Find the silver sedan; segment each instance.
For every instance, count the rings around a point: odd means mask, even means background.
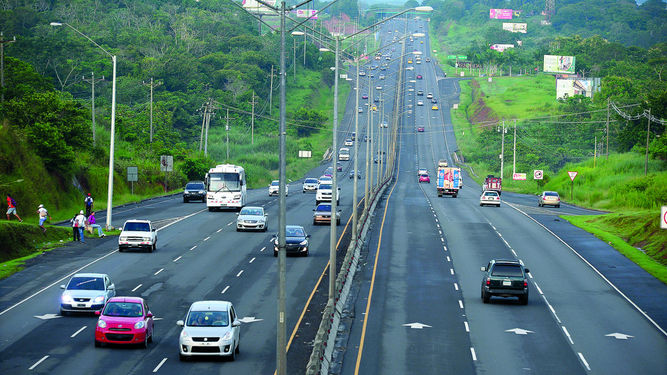
[[[248,230],[257,230],[266,232],[268,228],[267,221],[267,215],[264,211],[264,207],[258,207],[246,206],[238,213],[236,229],[237,231]]]

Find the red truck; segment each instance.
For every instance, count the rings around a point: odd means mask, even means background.
[[[500,196],[501,193],[501,182],[502,182],[500,177],[495,177],[492,175],[488,175],[485,180],[483,186],[483,191],[497,191]]]

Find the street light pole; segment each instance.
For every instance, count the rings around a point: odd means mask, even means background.
[[[280,155],[279,166],[279,216],[278,220],[279,232],[278,244],[279,250],[278,258],[279,280],[278,303],[278,323],[276,348],[277,364],[277,375],[286,375],[286,319],[285,315],[286,305],[285,299],[286,291],[286,227],[286,200],[285,196],[286,190],[286,95],[285,48],[285,29],[286,5],[284,0],[280,4],[280,38],[281,42],[280,59],[280,91],[279,148]]]
[[[358,167],[358,142],[360,137],[358,124],[359,122],[359,93],[360,89],[359,84],[359,57],[356,60],[356,84],[355,113],[355,129],[354,152],[354,173],[353,178],[354,182],[353,189],[353,214],[352,237],[352,241],[356,246],[357,236],[357,227],[358,219],[357,215],[358,183],[358,177],[359,172]]]
[[[368,86],[369,94],[368,92],[369,101],[366,130],[366,134],[368,138],[366,144],[365,182],[364,185],[364,210],[368,215],[369,203],[369,179],[371,175],[370,171],[369,162],[370,146],[372,130],[371,121],[372,117],[372,91],[371,86],[370,77],[368,77]]]
[[[338,136],[337,132],[338,126],[338,100],[339,64],[340,36],[336,36],[335,41],[335,77],[334,82],[333,123],[333,132],[332,149],[333,147],[332,160],[333,169],[332,178],[332,190],[331,211],[332,215],[330,227],[330,249],[329,272],[329,293],[328,304],[333,308],[335,300],[336,259],[336,223],[335,216],[337,212],[337,202],[338,198],[337,181],[337,167],[336,165],[338,156],[337,141]]]

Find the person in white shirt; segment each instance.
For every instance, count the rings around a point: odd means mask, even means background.
[[[38,207],[39,221],[39,225],[41,229],[42,229],[44,233],[46,232],[46,228],[44,227],[44,223],[47,219],[48,217],[49,221],[51,218],[46,209],[45,209],[43,204],[40,204]]]
[[[87,219],[86,218],[83,210],[81,210],[74,220],[76,221],[77,227],[79,231],[80,240],[83,244],[85,242],[84,237],[84,231]]]

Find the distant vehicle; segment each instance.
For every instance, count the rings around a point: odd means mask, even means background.
[[[426,57],[425,60],[425,62],[429,62],[432,60],[428,57]]]
[[[408,90],[410,92],[414,92],[414,88],[413,87],[409,87]]]
[[[148,252],[152,252],[156,250],[157,234],[156,229],[149,220],[127,220],[124,225],[118,240],[119,252],[123,252],[127,249],[135,248],[147,250]]]
[[[417,128],[417,132],[424,132],[425,130],[426,129],[422,126],[421,126]]]
[[[407,63],[410,64],[412,64],[413,61],[410,59],[408,59]]]
[[[336,169],[339,173],[340,172],[343,170],[343,165],[339,162],[337,162],[336,165]]]
[[[406,70],[411,71],[415,70],[414,69],[414,67],[413,66],[410,66],[406,67]]]
[[[433,104],[431,109],[434,110],[438,110],[439,108],[437,104]]]
[[[378,110],[377,107],[378,106],[373,105],[371,108],[372,111],[376,112]]]
[[[266,232],[268,228],[267,221],[267,215],[265,212],[263,207],[259,206],[255,207],[247,206],[243,208],[238,214],[236,226],[236,231],[249,230],[257,230]]]
[[[271,196],[275,195],[278,196],[279,194],[280,181],[278,180],[273,180],[269,186],[268,187],[268,195]],[[285,183],[285,192],[286,196],[288,195],[288,191],[289,185]]]
[[[561,207],[560,206],[560,198],[558,193],[554,191],[543,191],[541,195],[538,198],[538,206],[542,207],[546,205],[551,205],[557,208]]]
[[[481,271],[484,272],[481,285],[481,298],[484,303],[488,303],[492,297],[518,297],[519,303],[525,306],[528,302],[529,292],[527,278],[527,274],[531,272],[526,268],[520,262],[515,260],[506,260],[496,259],[490,261],[486,267],[481,267]]]
[[[447,167],[448,165],[448,163],[446,159],[440,159],[438,162],[438,167]]]
[[[350,137],[353,141],[356,140],[356,132],[352,132]]]
[[[153,341],[153,316],[145,300],[139,297],[114,297],[109,299],[102,311],[96,311],[95,314],[99,316],[95,329],[94,336],[95,347],[99,347],[106,343],[119,344],[140,344],[143,348],[147,348],[149,343]]]
[[[349,161],[350,159],[350,152],[349,148],[345,147],[343,147],[339,149],[338,158],[338,160],[343,161]]]
[[[313,225],[324,223],[331,223],[332,211],[332,207],[331,203],[321,203],[314,209],[313,220]],[[341,210],[336,211],[336,225],[340,225],[340,216]]]
[[[438,197],[442,197],[444,195],[450,195],[454,198],[456,198],[458,194],[460,187],[460,177],[461,173],[460,168],[452,167],[445,167],[439,166],[437,172],[437,181],[436,186]]]
[[[424,95],[422,90],[418,90],[417,93],[418,96],[422,96]]]
[[[386,75],[383,74],[379,75],[379,79],[382,80],[386,79],[385,78],[385,76]]]
[[[345,140],[344,145],[347,146],[353,146],[354,143],[352,139],[350,138],[349,138]]]
[[[494,205],[498,207],[500,207],[501,201],[500,195],[496,191],[488,190],[490,191],[485,191],[481,193],[479,206],[489,205]]]
[[[430,183],[430,178],[428,174],[429,173],[424,173],[419,175],[419,180],[418,178],[419,183],[423,182]]]
[[[365,142],[369,142],[368,141],[370,138],[366,135],[364,135],[363,141]]]
[[[487,191],[491,190],[493,191],[497,191],[500,196],[501,194],[502,183],[501,178],[495,177],[492,175],[487,175],[487,176],[482,187],[483,191]]]
[[[417,103],[417,106],[423,106],[424,105],[423,101],[419,100]]]
[[[358,107],[358,113],[363,113],[363,108],[362,107]]]
[[[422,74],[421,76],[420,74],[415,77],[419,80],[423,79]]]
[[[380,101],[381,100],[377,97],[375,97],[373,101],[375,102],[373,103],[379,103]]]
[[[324,184],[332,184],[332,177],[330,176],[322,175],[318,180],[318,186]]]
[[[313,178],[306,178],[304,181],[302,188],[302,192],[304,193],[308,191],[313,191],[313,192],[317,190],[318,180],[319,179]]]
[[[429,92],[426,96],[427,99],[431,99],[433,98],[433,94]]]
[[[382,86],[376,86],[376,90],[382,90]]]
[[[246,205],[247,193],[246,177],[244,168],[240,166],[229,164],[222,164],[208,170],[205,180],[207,193],[207,207],[209,211],[221,208],[234,208],[239,209]]]
[[[388,128],[388,122],[385,120],[383,120],[380,125],[381,128]]]
[[[192,181],[187,183],[184,189],[183,196],[183,202],[186,203],[192,200],[201,200],[202,202],[206,202],[206,189],[205,185],[203,181]]]
[[[292,254],[308,256],[309,252],[309,241],[310,235],[306,234],[305,230],[302,226],[294,225],[286,225],[286,254]],[[275,234],[271,241],[274,245],[274,257],[278,257],[278,234]]]
[[[316,195],[316,204],[323,202],[332,202],[332,191],[333,191],[331,183],[320,183],[317,190]],[[340,187],[338,187],[336,197],[337,204],[339,203],[340,193]]]
[[[360,71],[359,74],[359,76],[366,76],[366,73],[364,71]]]
[[[428,174],[428,172],[426,168],[419,168],[417,174],[419,176],[423,174]]]
[[[333,167],[330,166],[326,168],[324,174],[326,176],[331,176],[329,177],[333,176]]]
[[[355,173],[354,169],[353,171],[352,169],[349,173],[349,178],[352,179],[355,177],[356,174],[357,179],[361,179],[361,174],[359,173]]]
[[[367,94],[363,94],[362,97],[362,99],[368,99],[368,95]]]
[[[193,356],[226,357],[233,361],[235,360],[240,348],[240,329],[241,323],[232,303],[227,301],[219,301],[211,300],[194,302],[190,307],[184,320],[179,320],[175,323],[182,328],[179,338],[179,358],[182,362]]]
[[[60,288],[64,290],[61,296],[60,303],[60,315],[64,316],[71,312],[92,312],[101,310],[109,299],[115,296],[115,286],[107,274],[95,273],[78,273],[73,275],[66,285],[61,285]]]
[[[431,103],[435,103],[434,104],[438,102],[439,101],[435,98],[432,98],[431,101]]]

